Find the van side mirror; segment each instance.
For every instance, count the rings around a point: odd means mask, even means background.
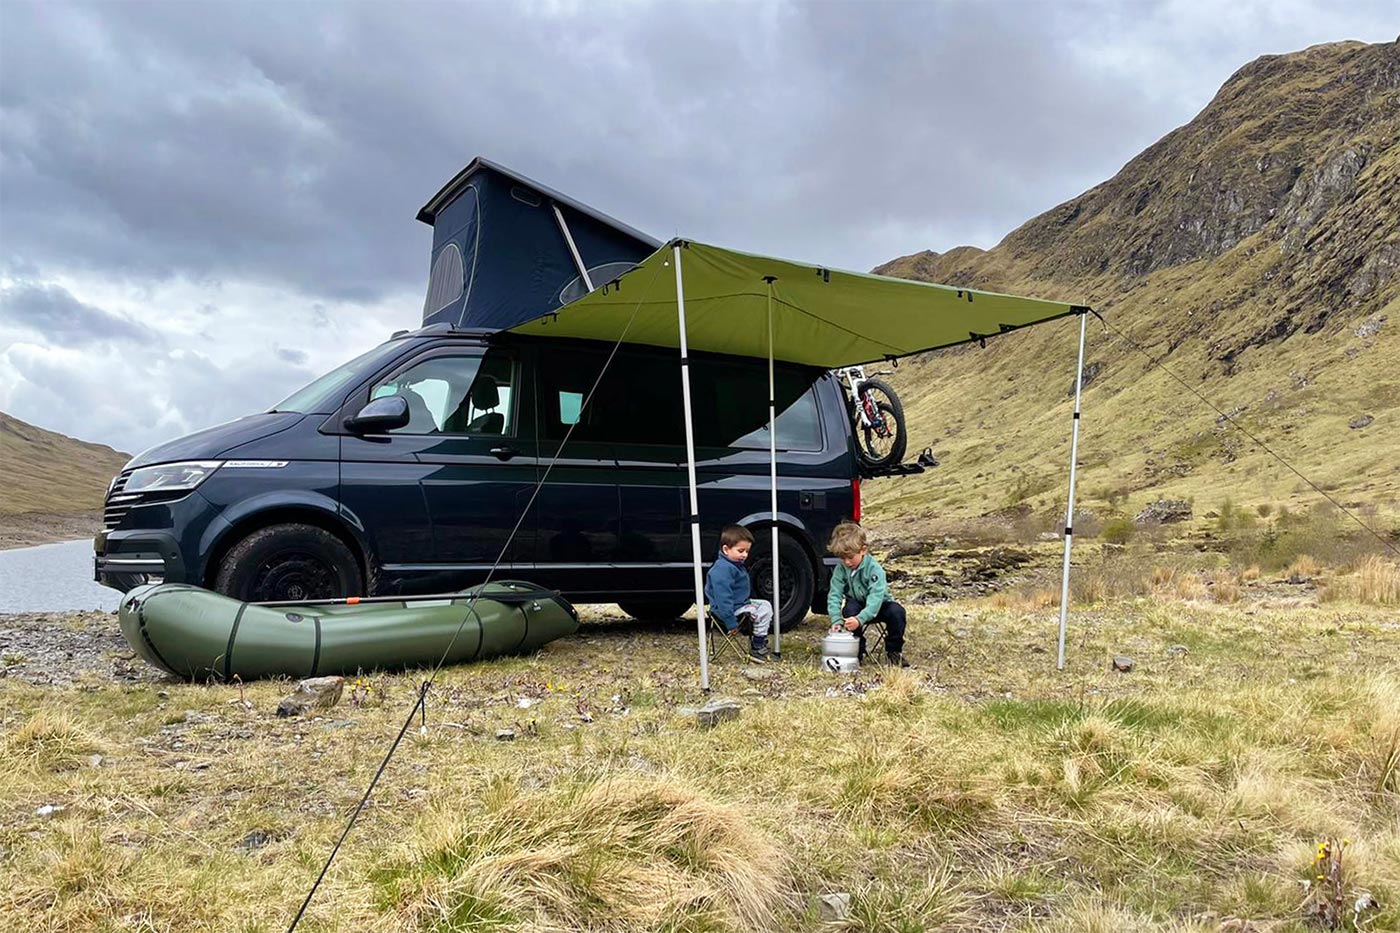
[[[344,425],[346,429],[355,434],[367,434],[382,433],[404,427],[409,424],[410,414],[407,400],[398,394],[372,400],[359,410],[357,414],[345,420]]]

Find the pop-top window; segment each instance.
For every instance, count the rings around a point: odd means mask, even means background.
[[[425,317],[439,311],[455,302],[461,297],[464,287],[464,269],[462,255],[456,243],[450,243],[440,251],[432,267],[424,309]]]

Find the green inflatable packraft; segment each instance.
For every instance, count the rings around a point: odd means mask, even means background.
[[[441,600],[381,601],[316,606],[263,606],[238,601],[192,585],[165,584],[137,587],[125,595],[119,609],[120,628],[128,644],[148,662],[185,679],[251,679],[281,675],[304,677],[435,665],[451,645],[446,664],[534,651],[546,643],[578,631],[578,617],[572,605],[553,592],[525,582],[503,581],[484,585]]]

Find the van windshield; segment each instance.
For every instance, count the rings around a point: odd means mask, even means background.
[[[334,410],[341,402],[343,390],[367,377],[387,362],[402,352],[406,344],[400,340],[390,340],[319,377],[272,408],[272,412],[293,412],[303,414],[328,413]]]

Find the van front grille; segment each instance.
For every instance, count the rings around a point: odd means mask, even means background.
[[[113,498],[121,494],[132,472],[128,470],[121,473],[117,478],[109,491],[104,504],[103,521],[104,529],[109,530],[116,528],[135,502],[131,501],[124,501],[113,503]]]

